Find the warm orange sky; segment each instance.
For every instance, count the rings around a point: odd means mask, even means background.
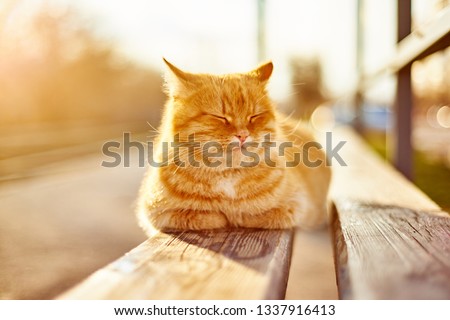
[[[258,65],[256,46],[256,0],[135,0],[126,2],[122,0],[49,0],[48,2],[63,5],[69,4],[79,10],[93,26],[97,33],[112,40],[118,50],[131,59],[162,69],[161,57],[165,56],[180,67],[193,71],[219,73],[245,71]],[[294,55],[318,56],[323,63],[326,85],[331,92],[337,95],[350,91],[357,79],[355,66],[356,0],[267,0],[266,34],[267,38],[267,58],[274,60],[275,70],[271,83],[272,94],[278,99],[282,99],[290,94],[288,61]],[[365,59],[367,69],[376,69],[386,61],[393,52],[395,40],[395,2],[391,0],[365,0],[366,8]],[[415,11],[425,12],[424,0],[415,1]],[[32,7],[44,0],[23,0],[22,2]]]

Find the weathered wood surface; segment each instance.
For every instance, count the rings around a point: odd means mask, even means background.
[[[331,192],[334,203],[332,224],[335,248],[335,260],[340,299],[450,299],[450,218],[448,213],[442,211],[436,204],[393,169],[372,153],[357,136],[350,131],[344,129],[335,131],[332,139],[348,141],[340,154],[348,166],[344,167],[334,166],[334,179]]]
[[[108,266],[96,272],[83,282],[61,296],[62,299],[280,299],[284,298],[289,270],[293,232],[289,230],[238,230],[171,233],[159,233]]]

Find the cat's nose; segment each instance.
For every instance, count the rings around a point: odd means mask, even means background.
[[[236,136],[239,140],[241,145],[242,144],[243,144],[247,138],[249,136],[241,135],[236,135]]]
[[[241,145],[245,142],[249,135],[249,132],[247,131],[241,131],[237,133],[236,136],[239,140]]]

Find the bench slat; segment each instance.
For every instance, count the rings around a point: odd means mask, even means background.
[[[398,44],[396,52],[386,64],[382,66],[374,72],[363,75],[362,81],[358,83],[356,91],[364,91],[370,88],[380,77],[396,73],[401,69],[417,60],[422,59],[440,50],[444,50],[448,47],[450,40],[450,7],[446,7],[440,11],[434,19],[428,23],[418,27],[402,40]]]
[[[347,167],[334,166],[334,179],[331,192],[334,203],[332,225],[335,247],[335,260],[340,299],[450,299],[450,217],[430,199],[392,168],[384,163],[370,151],[356,134],[344,129],[335,131],[333,139],[349,141],[342,149],[341,157],[348,163]]]
[[[96,272],[80,284],[58,298],[64,299],[282,299],[285,293],[289,269],[293,234],[291,230],[237,230],[170,233],[159,233],[108,266]]]

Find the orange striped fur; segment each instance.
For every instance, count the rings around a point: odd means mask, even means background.
[[[288,119],[277,111],[267,94],[266,85],[274,66],[269,62],[248,73],[223,75],[195,74],[184,72],[164,60],[169,68],[166,87],[169,98],[167,102],[157,143],[173,141],[177,133],[182,141],[187,141],[189,134],[195,134],[195,138],[202,146],[209,141],[216,141],[225,149],[230,142],[239,141],[237,135],[248,135],[246,142],[262,142],[265,134],[271,133],[271,140],[278,142],[291,141],[295,144],[281,157],[276,148],[272,148],[270,155],[276,166],[272,167],[263,162],[253,167],[243,167],[239,165],[242,160],[248,159],[239,148],[229,151],[234,160],[226,167],[224,155],[211,160],[222,160],[222,165],[212,168],[201,161],[203,155],[200,148],[193,157],[201,163],[199,167],[186,166],[181,167],[174,163],[175,154],[169,146],[169,165],[149,168],[141,187],[137,212],[140,224],[149,235],[156,229],[165,230],[208,229],[234,227],[265,228],[271,229],[288,228],[298,225],[309,228],[324,222],[326,215],[326,202],[331,170],[325,166],[325,154],[317,149],[310,149],[309,160],[321,159],[324,164],[313,169],[301,164],[295,167],[285,167],[285,160],[291,159],[294,151],[300,152],[303,144],[314,139],[306,127]],[[179,159],[188,161],[188,152],[180,151]],[[263,148],[255,147],[254,151],[262,158],[264,154]]]

